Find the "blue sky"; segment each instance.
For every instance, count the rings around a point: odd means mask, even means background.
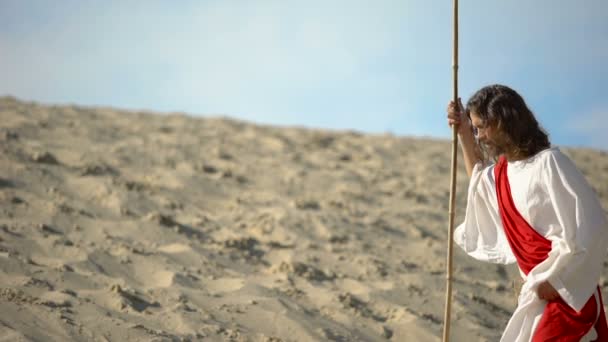
[[[260,123],[353,130],[373,133],[450,138],[450,131],[445,122],[445,107],[452,94],[452,2],[431,0],[305,1],[235,1],[53,1],[1,0],[0,5],[0,94],[46,103],[96,105],[167,112],[185,112],[192,115],[223,115]],[[513,87],[523,95],[556,145],[608,148],[608,1],[518,0],[502,1],[460,0],[460,96],[466,100],[475,90],[487,84],[502,83]]]

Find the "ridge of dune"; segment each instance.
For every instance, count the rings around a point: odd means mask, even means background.
[[[158,340],[263,341],[440,341],[443,320],[450,155],[450,143],[442,140],[258,125],[226,118],[207,118],[74,106],[49,106],[2,96],[0,100],[0,308],[0,336],[7,340],[142,341]],[[511,283],[517,274],[515,267],[478,263],[456,249],[452,331],[453,340],[497,341],[516,303]],[[565,148],[597,192],[604,208],[608,210],[608,152]],[[467,183],[464,168],[459,169],[456,223],[462,219]],[[608,261],[600,285],[608,296]]]

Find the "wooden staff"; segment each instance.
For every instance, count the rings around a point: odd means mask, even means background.
[[[443,338],[443,342],[449,341],[450,329],[451,304],[452,300],[452,280],[453,242],[453,232],[455,209],[456,179],[457,171],[457,159],[458,137],[457,133],[458,129],[457,125],[452,125],[452,153],[451,174],[450,189],[449,212],[448,245],[447,255],[446,288]],[[452,66],[453,70],[453,101],[458,106],[458,25],[458,0],[454,0],[453,3],[453,62]]]

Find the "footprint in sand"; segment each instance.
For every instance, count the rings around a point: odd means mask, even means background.
[[[138,312],[142,312],[150,307],[155,308],[161,307],[160,306],[159,302],[155,301],[154,302],[147,300],[144,295],[135,290],[129,289],[122,289],[120,285],[115,284],[110,287],[109,292],[109,296],[105,295],[109,298],[111,304],[115,307],[122,311],[127,311],[134,310]]]
[[[148,288],[167,288],[175,286],[180,286],[194,288],[199,286],[198,282],[201,280],[197,277],[189,273],[184,274],[176,272],[165,270],[160,271],[153,272],[147,280],[147,284],[150,284]]]
[[[162,246],[157,249],[161,252],[162,252],[170,254],[176,254],[180,253],[189,252],[193,249],[189,246],[184,244],[174,243]]]
[[[245,280],[242,278],[217,278],[219,279],[209,280],[206,285],[209,292],[213,294],[218,294],[238,291],[240,289],[245,285]]]
[[[175,273],[170,271],[159,271],[152,273],[152,274],[150,278],[150,282],[149,282],[152,288],[166,288],[172,286],[174,282]]]

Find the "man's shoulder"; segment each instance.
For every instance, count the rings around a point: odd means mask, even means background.
[[[558,147],[552,146],[541,151],[536,154],[528,159],[527,162],[537,164],[545,164],[551,161],[558,161],[568,159],[568,157],[564,155]]]
[[[556,173],[560,174],[560,177],[567,173],[569,174],[579,172],[578,169],[571,158],[560,150],[558,147],[550,147],[538,153],[529,160],[533,160],[530,164],[540,172],[552,174]]]

